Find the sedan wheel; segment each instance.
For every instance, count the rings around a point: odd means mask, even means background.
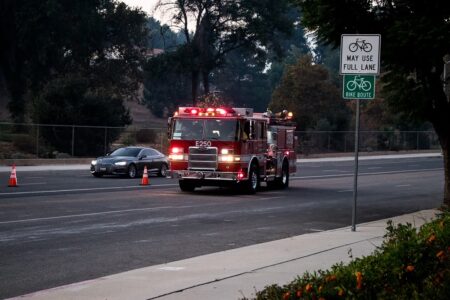
[[[131,164],[128,169],[128,177],[131,178],[136,178],[137,172],[136,166],[133,164]]]
[[[160,168],[158,176],[162,177],[166,177],[167,174],[167,170],[168,168],[166,164],[162,164]]]

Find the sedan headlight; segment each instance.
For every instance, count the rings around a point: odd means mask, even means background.
[[[97,160],[93,160],[92,159],[91,164],[95,166],[97,164]]]
[[[124,161],[118,161],[120,162],[115,162],[114,165],[119,166],[124,166],[128,163]]]

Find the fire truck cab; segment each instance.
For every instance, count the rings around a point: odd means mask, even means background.
[[[194,191],[195,188],[203,186],[241,186],[247,193],[255,193],[263,182],[272,187],[286,188],[289,184],[289,176],[296,172],[296,161],[294,131],[296,126],[292,121],[292,114],[285,111],[281,114],[261,113],[254,113],[252,108],[214,108],[180,107],[173,117],[169,118],[169,149],[170,173],[172,177],[179,179],[179,186],[182,191]]]

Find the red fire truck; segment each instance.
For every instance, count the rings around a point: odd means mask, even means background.
[[[252,108],[216,108],[180,107],[173,117],[169,118],[169,149],[170,173],[173,178],[178,178],[180,189],[184,191],[194,191],[195,188],[203,186],[224,186],[237,185],[242,187],[247,193],[255,193],[260,186],[260,182],[266,182],[267,186],[286,188],[289,184],[289,176],[296,172],[296,161],[294,131],[296,126],[292,120],[292,114],[285,111],[279,114],[265,113],[254,113]]]

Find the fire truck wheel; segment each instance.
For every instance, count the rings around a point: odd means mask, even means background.
[[[289,185],[289,166],[287,162],[286,161],[283,163],[282,172],[282,176],[279,183],[280,188],[287,188]]]
[[[249,171],[249,179],[246,183],[245,181],[246,189],[246,191],[250,194],[254,194],[259,189],[260,183],[259,173],[257,167],[253,163]]]
[[[179,186],[182,191],[187,192],[191,192],[195,190],[195,185],[191,182],[184,180],[179,180]]]
[[[287,162],[285,160],[283,163],[281,177],[275,179],[275,181],[269,185],[268,184],[269,187],[273,187],[281,189],[287,188],[289,185],[289,166]]]

